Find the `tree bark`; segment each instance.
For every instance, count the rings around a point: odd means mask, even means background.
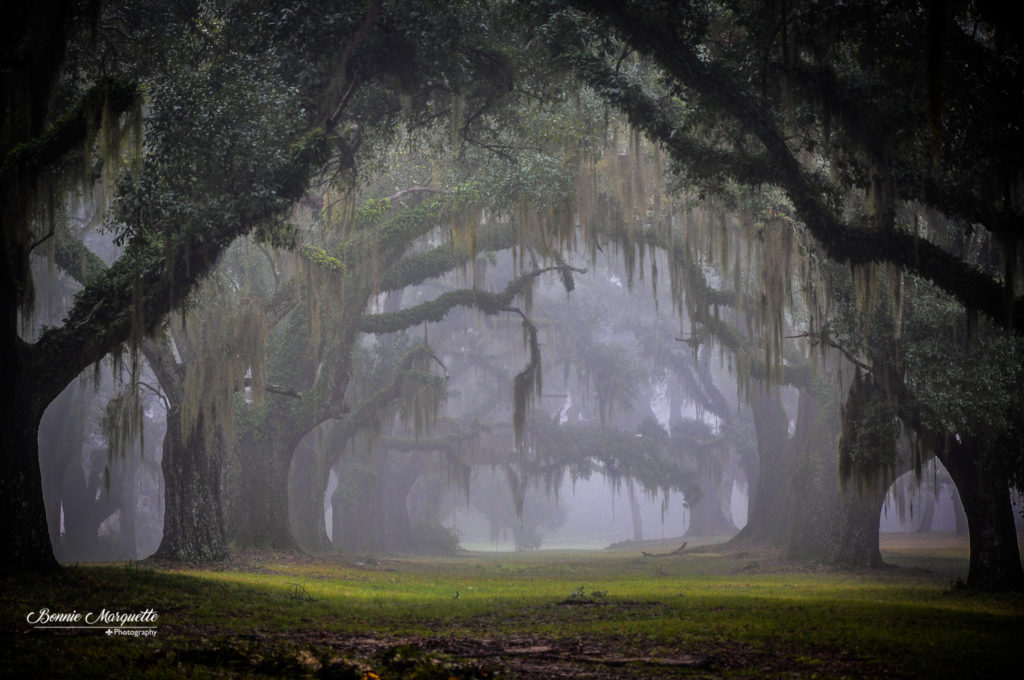
[[[383,547],[387,550],[399,552],[413,550],[417,547],[408,507],[408,498],[413,486],[426,469],[425,460],[433,460],[432,456],[420,453],[406,453],[388,452],[378,459],[377,466],[380,481],[383,528]]]
[[[990,591],[1024,591],[1024,580],[1008,482],[983,469],[977,454],[966,437],[959,442],[949,441],[939,457],[956,485],[968,523],[970,542],[970,561],[967,586],[974,589]]]
[[[830,552],[830,535],[839,488],[835,457],[825,453],[835,450],[835,438],[838,432],[838,419],[834,416],[832,424],[826,421],[818,401],[809,389],[801,388],[795,431],[789,443],[790,454],[795,462],[791,499],[799,493],[799,502],[788,502],[786,509],[787,519],[786,554],[789,559],[805,561],[822,561]]]
[[[820,562],[850,567],[883,567],[879,544],[879,521],[886,490],[880,478],[860,483],[852,481],[844,487],[840,483],[835,452],[839,429],[838,417],[833,400],[838,398],[837,386],[829,385],[814,389],[802,389],[796,430],[791,443],[794,453],[799,459],[792,487],[801,494],[789,507],[792,521],[786,548],[787,557],[804,561]]]
[[[6,553],[0,571],[7,573],[19,571],[53,571],[59,566],[55,558],[47,524],[39,460],[38,431],[45,406],[60,393],[60,389],[44,390],[47,383],[44,375],[35,376],[29,356],[31,350],[18,336],[18,302],[14,290],[0,286],[0,312],[6,316],[0,338],[0,542]]]
[[[951,491],[951,498],[953,505],[955,521],[955,535],[966,535],[969,533],[967,517],[960,497],[955,487]]]
[[[233,490],[231,517],[229,532],[231,540],[241,547],[281,550],[295,550],[299,548],[291,532],[289,516],[288,479],[292,455],[302,436],[291,432],[291,427],[283,432],[274,424],[275,416],[268,416],[252,429],[243,433],[236,446],[235,464],[239,487]]]
[[[0,379],[0,477],[0,540],[6,554],[0,569],[5,573],[20,571],[52,571],[58,568],[50,539],[42,487],[37,436],[41,415],[32,408],[34,400],[26,394],[30,380],[9,380],[3,375]]]
[[[229,552],[225,535],[221,492],[221,479],[223,459],[223,444],[219,433],[209,442],[204,432],[202,415],[191,433],[182,433],[181,410],[185,398],[184,383],[184,368],[175,358],[168,339],[165,335],[158,339],[144,341],[142,350],[161,387],[167,403],[166,426],[162,447],[161,469],[163,473],[165,506],[162,538],[154,558],[177,562],[214,562],[228,560]],[[187,355],[186,347],[181,344],[180,351]]]
[[[788,417],[783,408],[778,390],[756,383],[752,388],[750,401],[756,433],[759,469],[756,481],[752,482],[747,525],[731,540],[761,542],[781,545],[787,536],[784,506],[792,494],[792,464],[788,456]]]
[[[381,550],[381,538],[382,515],[380,481],[375,468],[367,463],[349,459],[341,461],[335,468],[339,482],[332,498],[333,520],[333,541],[336,549],[345,552],[377,552]]]
[[[974,589],[989,591],[1024,591],[1024,572],[1022,568],[1008,480],[986,465],[987,460],[999,460],[999,454],[983,450],[980,444],[967,434],[956,435],[930,428],[923,416],[920,404],[908,392],[902,382],[890,381],[889,390],[899,396],[900,416],[906,425],[916,432],[923,445],[928,447],[945,467],[957,490],[967,521],[970,544],[970,559],[967,586]]]
[[[324,498],[328,482],[330,467],[326,460],[327,452],[322,450],[319,444],[310,444],[304,442],[297,447],[291,461],[291,470],[289,476],[289,495],[291,499],[290,518],[291,532],[300,548],[307,553],[325,553],[331,550],[331,541],[326,531]]]
[[[213,562],[227,560],[229,552],[223,529],[224,523],[221,506],[221,473],[222,457],[219,442],[205,442],[201,416],[196,428],[186,437],[182,434],[180,406],[170,408],[167,417],[167,429],[164,439],[161,465],[164,477],[165,495],[164,533],[155,558],[177,562]]]
[[[881,482],[860,488],[853,485],[841,490],[839,502],[832,530],[829,549],[826,558],[828,562],[844,566],[877,568],[885,566],[879,548],[879,533],[880,515],[886,492]]]
[[[642,520],[640,506],[636,495],[635,482],[632,478],[627,481],[627,490],[630,507],[632,525],[633,541],[643,541]],[[693,516],[691,513],[691,529],[693,525],[692,520]]]
[[[698,536],[732,536],[738,531],[731,518],[731,503],[732,481],[731,475],[723,474],[721,479],[716,482],[709,482],[702,485],[702,494],[699,500],[690,507],[690,520],[685,536],[689,537]]]

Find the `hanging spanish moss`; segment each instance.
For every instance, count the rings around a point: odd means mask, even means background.
[[[854,481],[859,490],[877,487],[887,488],[894,480],[898,459],[896,441],[899,430],[892,404],[870,374],[864,373],[858,368],[841,409],[838,449],[840,480],[844,484]]]
[[[266,349],[267,325],[262,306],[249,299],[238,300],[230,289],[219,282],[212,281],[198,296],[199,303],[209,312],[215,309],[220,313],[208,313],[199,318],[188,320],[180,337],[186,346],[178,349],[192,354],[194,358],[186,363],[181,423],[183,437],[188,437],[197,427],[201,427],[204,441],[213,442],[220,434],[226,442],[234,439],[235,394],[244,391],[248,382],[252,401],[262,402],[266,389]]]
[[[101,432],[108,443],[108,461],[125,460],[137,443],[141,451],[145,449],[143,434],[144,410],[138,384],[129,382],[122,390],[106,403],[101,421]]]

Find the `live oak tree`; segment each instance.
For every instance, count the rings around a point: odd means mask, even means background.
[[[199,7],[173,5],[159,10],[130,3],[113,3],[105,8],[58,2],[5,8],[5,116],[3,130],[3,298],[3,469],[4,540],[13,553],[6,568],[53,567],[39,481],[36,433],[44,407],[80,372],[130,340],[133,364],[141,337],[184,300],[195,281],[211,269],[221,251],[237,236],[255,232],[269,242],[288,242],[292,234],[279,218],[304,194],[309,178],[334,159],[334,168],[351,167],[358,129],[345,115],[364,85],[383,79],[411,84],[417,79],[410,63],[430,68],[442,57],[465,56],[464,64],[483,65],[500,80],[505,60],[481,46],[454,46],[451,19],[429,11],[413,24],[429,52],[412,62],[400,48],[409,44],[410,15],[388,13],[378,1],[359,8],[343,3],[314,9],[210,3]],[[46,238],[57,212],[34,209],[62,204],[61,171],[81,151],[89,158],[99,138],[108,181],[117,177],[118,137],[135,133],[134,172],[125,178],[111,216],[125,249],[117,262],[85,287],[60,328],[48,329],[31,344],[18,337],[19,314],[32,304],[29,256]],[[64,71],[67,45],[87,45],[92,17],[98,17],[101,52],[96,58],[81,58]],[[393,121],[402,113],[402,101],[364,99],[360,120]],[[138,124],[120,120],[125,111],[146,117],[144,154]],[[422,32],[432,16],[434,41]],[[138,82],[147,83],[145,111]],[[412,101],[412,111],[424,111],[422,102]]]
[[[150,7],[144,3],[47,3],[3,9],[5,119],[0,133],[4,333],[1,345],[4,540],[12,548],[11,567],[53,566],[42,509],[36,431],[45,406],[82,370],[128,342],[128,367],[137,366],[142,337],[183,301],[235,237],[248,234],[281,246],[297,237],[284,218],[315,178],[350,173],[395,139],[400,122],[417,131],[445,118],[454,144],[516,157],[514,101],[554,100],[567,72],[589,87],[575,99],[592,124],[600,100],[620,111],[671,159],[677,180],[709,195],[743,197],[746,189],[769,192],[769,214],[745,221],[745,253],[759,254],[756,271],[739,265],[740,248],[709,248],[700,266],[763,285],[749,335],[764,351],[764,379],[784,379],[789,315],[804,321],[807,339],[838,351],[861,372],[847,405],[846,434],[871,417],[861,404],[880,395],[924,448],[943,459],[961,491],[972,526],[971,585],[1017,588],[1024,579],[1007,520],[1006,490],[1021,479],[1019,392],[985,367],[1016,365],[1017,340],[1001,341],[988,324],[1017,333],[1024,325],[1024,300],[1019,293],[1021,49],[1019,35],[994,2],[892,3],[867,11],[857,5],[608,1],[516,3],[353,3],[217,2]],[[663,162],[654,153],[649,174],[624,172],[642,154],[637,131],[626,153],[593,154],[594,127],[563,116],[540,137],[553,143],[563,129],[584,139],[566,166],[546,164],[542,154],[508,172],[507,179],[576,182],[577,199],[545,203],[546,256],[565,246],[579,223],[586,251],[615,243],[631,268],[637,244],[654,234],[671,252],[676,246],[664,194],[649,189]],[[111,268],[91,274],[64,324],[31,339],[19,333],[19,315],[33,303],[27,262],[55,247],[64,201],[73,182],[89,188],[99,175],[105,188],[97,197],[124,251]],[[869,339],[831,330],[842,305],[831,304],[828,277],[850,293],[844,304],[869,315],[883,307],[862,302],[885,295],[895,321]],[[752,390],[756,426],[765,447],[783,444],[779,403]],[[998,397],[988,421],[959,404],[957,380],[979,381]],[[971,362],[958,365],[927,339],[945,334],[960,344],[962,324],[981,334]],[[904,295],[926,282],[953,299],[952,312],[923,312],[930,293],[914,294],[912,314],[901,318]],[[674,274],[673,296],[694,322],[693,285]],[[374,276],[359,279],[347,319],[360,315]],[[852,280],[817,275],[826,259],[852,268]],[[596,192],[599,163],[620,165],[614,184]],[[688,243],[728,243],[717,228],[702,228]],[[715,333],[714,314],[705,314],[689,341]],[[804,302],[789,304],[795,281],[804,287]],[[565,71],[550,68],[543,46]],[[733,286],[732,301],[742,305],[741,286]],[[329,365],[344,379],[345,361]]]
[[[662,144],[694,179],[712,183],[727,178],[749,185],[775,184],[787,194],[799,218],[830,258],[849,264],[889,263],[931,281],[975,312],[985,313],[1007,328],[1021,328],[1019,310],[1024,303],[1013,285],[1020,231],[1019,181],[1020,136],[1015,132],[1020,101],[1019,39],[994,3],[953,3],[941,6],[895,3],[867,12],[862,7],[796,3],[766,8],[759,3],[588,2],[570,3],[612,30],[631,48],[650,58],[664,77],[660,90],[645,90],[604,59],[614,44],[597,42],[588,31],[596,28],[553,6],[549,28],[568,63],[606,99],[620,107],[636,125]],[[1002,248],[1000,273],[986,271],[897,221],[897,205],[911,201],[933,208],[968,230],[983,227]],[[860,210],[847,211],[846,198],[864,196]]]
[[[573,2],[578,14],[557,3],[535,5],[547,12],[549,41],[578,76],[664,147],[689,178],[713,192],[730,181],[749,186],[776,186],[784,192],[796,218],[826,258],[850,265],[861,282],[889,274],[890,294],[899,298],[898,272],[925,279],[963,305],[969,315],[984,314],[995,324],[1019,332],[1023,299],[1016,284],[1021,233],[1019,117],[1022,79],[1019,35],[996,3],[894,3],[868,10],[857,5],[729,3],[591,2]],[[990,588],[1019,588],[1022,580],[1016,544],[1007,528],[1006,512],[978,499],[970,584]],[[948,424],[929,438],[949,456],[962,495],[1005,494],[1006,478],[981,481],[979,465],[1018,457],[969,446]],[[981,242],[988,259],[980,262],[968,252],[944,242],[944,228],[921,230],[921,221],[906,216],[931,211],[965,241]],[[621,67],[626,45],[646,58],[658,77],[641,81]],[[909,405],[902,376],[882,381],[888,398]],[[610,28],[622,42],[595,37],[599,28]],[[902,422],[921,431],[921,421],[911,413]]]
[[[66,38],[86,29],[88,16],[55,3],[26,10],[17,9],[5,24],[15,34],[8,43],[23,51],[9,57],[16,67],[5,71],[9,92],[4,147],[5,179],[4,254],[10,281],[4,285],[5,317],[4,385],[11,391],[5,398],[5,447],[4,500],[12,505],[5,514],[4,531],[15,557],[5,564],[14,569],[53,564],[51,548],[37,528],[43,516],[39,491],[35,433],[43,409],[71,378],[133,338],[133,363],[142,334],[152,329],[165,312],[181,303],[193,282],[210,269],[220,251],[235,236],[269,224],[301,194],[307,175],[323,161],[316,135],[299,144],[303,117],[272,121],[265,117],[271,110],[260,98],[275,100],[277,111],[287,116],[289,88],[269,66],[253,62],[241,67],[245,46],[233,45],[187,13],[166,12],[168,44],[153,42],[143,30],[134,46],[130,38],[116,64],[76,63],[87,74],[102,66],[125,72],[128,80],[103,76],[84,94],[75,80],[54,100],[71,102],[66,111],[51,115],[45,107],[60,76]],[[59,215],[41,213],[35,221],[29,209],[42,197],[59,207],[61,162],[73,159],[77,150],[92,151],[95,130],[103,130],[103,154],[109,174],[115,177],[121,112],[139,108],[141,95],[130,79],[147,77],[154,85],[148,109],[147,154],[135,162],[137,173],[115,207],[124,253],[109,269],[89,281],[60,328],[48,329],[31,345],[17,338],[17,312],[32,299],[23,262]],[[206,40],[225,49],[219,55],[231,64],[235,98],[211,81],[224,77],[211,51],[196,44]],[[246,130],[275,139],[263,162],[240,151],[260,153],[252,145],[255,139],[232,133]],[[132,49],[157,45],[165,48],[166,61],[129,61]],[[220,181],[201,182],[200,174],[216,166]],[[183,59],[200,64],[185,80]],[[242,121],[252,116],[265,116],[247,128]],[[234,191],[231,201],[222,201],[222,191]],[[320,106],[332,105],[330,95],[319,99]]]

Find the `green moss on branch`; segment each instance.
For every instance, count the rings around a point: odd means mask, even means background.
[[[101,79],[81,97],[73,107],[58,119],[37,138],[18,144],[6,154],[0,174],[4,184],[16,176],[37,171],[58,161],[80,145],[89,140],[91,131],[98,129],[105,112],[109,115],[119,116],[134,109],[140,102],[140,93],[135,83],[114,77],[106,77]]]

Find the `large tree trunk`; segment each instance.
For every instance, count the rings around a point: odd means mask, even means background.
[[[43,398],[33,387],[39,377],[31,375],[23,357],[25,346],[17,336],[17,303],[13,289],[0,292],[5,323],[0,340],[0,462],[0,543],[4,548],[6,558],[0,561],[0,571],[7,573],[18,571],[48,571],[58,568],[51,542],[47,524],[39,461],[38,430],[45,405],[55,396]]]
[[[408,507],[408,499],[413,486],[427,468],[426,462],[433,457],[420,453],[406,453],[388,452],[377,458],[376,465],[380,481],[384,549],[391,551],[405,551],[414,550],[418,547]]]
[[[978,455],[966,438],[961,442],[950,441],[939,457],[956,485],[967,518],[970,540],[970,561],[967,586],[981,590],[1000,591],[1024,590],[1024,580],[1008,482],[986,472],[979,463]]]
[[[154,557],[175,562],[213,562],[227,560],[229,553],[225,534],[221,490],[221,479],[223,459],[223,443],[218,432],[209,442],[204,431],[202,414],[187,438],[182,431],[181,410],[185,398],[184,383],[184,368],[175,358],[168,336],[143,341],[142,350],[167,399],[166,427],[162,445],[161,467],[164,480],[164,503],[163,536]],[[186,353],[180,344],[179,351]]]
[[[221,448],[218,441],[206,442],[201,418],[186,440],[181,431],[181,416],[179,407],[172,407],[167,414],[167,429],[164,439],[161,466],[163,471],[165,490],[164,536],[154,557],[179,562],[209,562],[226,560],[229,556],[221,505]]]
[[[795,430],[789,444],[790,454],[796,462],[791,497],[799,497],[799,502],[787,504],[788,528],[785,553],[789,559],[805,561],[820,561],[830,553],[831,531],[839,498],[839,488],[835,457],[835,438],[838,432],[838,414],[834,413],[831,421],[821,411],[819,402],[809,389],[801,388]]]
[[[49,571],[58,567],[51,544],[42,489],[37,438],[39,416],[31,413],[30,400],[18,394],[17,386],[5,381],[0,391],[0,475],[0,542],[4,547],[5,557],[0,568],[5,573],[17,571]]]
[[[382,509],[381,504],[380,481],[376,469],[366,461],[344,459],[334,466],[338,479],[338,486],[332,498],[333,520],[333,540],[335,548],[344,552],[377,552],[381,550]]]
[[[628,480],[627,487],[628,499],[630,504],[630,508],[632,524],[633,541],[643,541],[642,520],[641,509],[636,495],[635,482],[632,478]],[[693,516],[691,513],[691,529],[693,525],[692,520]]]
[[[886,490],[880,478],[859,484],[852,481],[845,488],[840,485],[835,451],[839,430],[838,413],[831,401],[838,396],[833,385],[819,389],[830,391],[817,395],[809,389],[801,389],[797,425],[791,444],[799,462],[792,487],[800,499],[789,508],[792,517],[791,532],[787,542],[786,555],[791,559],[822,562],[850,567],[879,567],[883,565],[879,548],[879,521]]]
[[[960,536],[969,534],[968,520],[959,494],[955,487],[951,490],[951,498],[953,505],[955,521],[955,534]]]
[[[784,409],[777,389],[758,384],[753,386],[750,400],[757,442],[759,469],[756,480],[752,482],[747,524],[733,540],[772,543],[780,546],[787,536],[786,513],[785,508],[787,501],[792,495],[792,462],[788,455],[788,418]]]
[[[0,540],[5,552],[0,572],[51,571],[58,568],[47,525],[39,459],[38,428],[46,406],[67,383],[55,387],[61,378],[46,371],[52,364],[31,361],[63,362],[65,356],[32,357],[32,349],[19,337],[19,316],[24,304],[31,303],[32,276],[29,255],[34,237],[29,226],[34,214],[32,203],[39,184],[39,169],[29,163],[11,172],[5,168],[0,186],[0,460]],[[26,146],[41,137],[51,108],[52,92],[67,44],[67,30],[73,30],[70,11],[61,3],[41,3],[30,6],[10,5],[11,12],[4,11],[4,35],[10,45],[17,45],[23,57],[6,63],[0,73],[5,99],[5,120],[0,129],[0,155],[6,164],[15,150]]]
[[[700,500],[690,506],[689,524],[685,536],[732,536],[738,531],[731,518],[732,476],[723,473],[718,480],[707,480],[702,486],[702,494]]]
[[[310,443],[311,437],[307,437],[297,448],[292,458],[289,485],[291,531],[301,549],[311,553],[322,553],[331,551],[331,541],[326,532],[325,509],[324,501],[330,470],[326,453],[318,449],[318,444]]]
[[[259,422],[241,436],[236,447],[234,466],[239,488],[233,488],[229,529],[230,539],[240,547],[281,550],[297,550],[299,546],[292,535],[289,517],[288,481],[292,455],[302,437],[275,426],[273,415],[261,417]]]
[[[885,497],[886,491],[882,483],[878,482],[858,488],[854,483],[841,491],[831,534],[829,548],[826,558],[830,563],[853,567],[869,567],[876,568],[884,566],[879,547],[879,532],[880,516]]]

